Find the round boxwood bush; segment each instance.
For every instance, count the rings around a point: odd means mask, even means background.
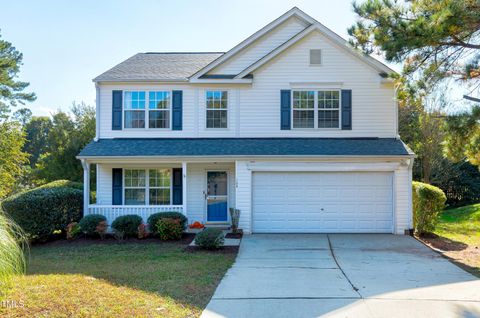
[[[443,191],[439,188],[425,183],[417,182],[413,182],[412,185],[413,217],[414,226],[416,234],[421,235],[432,232],[433,231],[438,220],[439,213],[445,208],[446,197]]]
[[[138,237],[138,229],[142,222],[142,218],[137,215],[124,215],[118,217],[112,222],[111,226],[116,232],[120,233],[122,237]]]
[[[90,214],[85,216],[81,219],[79,223],[80,231],[88,236],[94,236],[98,234],[97,231],[97,226],[98,226],[100,222],[106,222],[106,217],[102,215],[96,214]]]
[[[171,219],[177,219],[179,220],[183,230],[185,230],[187,226],[187,219],[182,213],[176,212],[162,212],[158,213],[155,213],[149,216],[150,217],[146,220],[150,228],[150,231],[154,232],[158,223],[159,220],[164,218]]]
[[[55,187],[51,188],[37,188],[24,192],[19,193],[4,200],[1,204],[3,209],[8,216],[23,229],[28,239],[32,241],[44,241],[50,237],[54,231],[65,230],[68,224],[72,222],[77,222],[81,219],[83,211],[83,191],[69,187]]]
[[[205,228],[204,230],[196,234],[195,239],[195,244],[201,248],[209,250],[213,250],[221,248],[224,244],[224,238],[223,231],[219,229],[215,228]]]

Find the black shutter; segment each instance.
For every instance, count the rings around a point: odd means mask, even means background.
[[[182,130],[182,112],[183,96],[182,91],[172,91],[172,130]]]
[[[122,193],[123,195],[122,186],[123,180],[122,173],[122,169],[120,168],[113,168],[112,171],[112,205],[122,205]]]
[[[172,198],[173,196],[173,205],[179,205],[183,204],[183,200],[182,199],[183,195],[183,191],[182,187],[183,183],[183,176],[182,169],[180,168],[174,168],[172,169],[173,179],[173,183],[172,187],[173,193]]]
[[[113,90],[112,93],[112,130],[122,130],[122,109],[123,91],[119,90]]]
[[[281,130],[290,130],[291,128],[291,91],[289,90],[281,90],[280,99],[281,105]]]
[[[342,90],[341,93],[341,107],[342,121],[341,126],[342,130],[351,130],[352,128],[352,91],[350,90]]]

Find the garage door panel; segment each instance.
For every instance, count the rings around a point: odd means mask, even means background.
[[[375,173],[364,173],[342,172],[335,173],[323,172],[253,172],[253,231],[266,233],[273,232],[339,232],[383,233],[392,231],[393,219],[393,193],[392,189],[393,179],[392,173],[381,172]]]

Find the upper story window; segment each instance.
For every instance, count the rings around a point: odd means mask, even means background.
[[[159,91],[155,92],[149,92],[149,128],[170,128],[170,106],[171,102],[170,96],[170,92],[166,91]]]
[[[293,91],[292,98],[293,105],[292,110],[292,128],[340,128],[340,94],[338,90],[322,90],[320,91]]]
[[[314,108],[315,102],[315,91],[293,91],[293,128],[314,128],[314,122],[315,112]]]
[[[145,92],[133,91],[126,91],[124,101],[125,123],[125,128],[145,128],[145,114],[146,96]]]
[[[148,121],[148,128],[170,128],[171,104],[171,95],[169,91],[153,91],[149,92],[141,91],[126,91],[124,95],[124,113],[125,115],[124,128],[146,128],[146,124]],[[148,103],[148,110],[146,106]]]
[[[340,96],[339,91],[318,91],[318,128],[339,128]]]
[[[206,128],[228,128],[228,91],[206,91]]]

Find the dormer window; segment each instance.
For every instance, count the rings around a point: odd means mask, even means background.
[[[310,52],[310,65],[320,65],[322,64],[322,60],[321,51],[320,49],[311,49]]]

